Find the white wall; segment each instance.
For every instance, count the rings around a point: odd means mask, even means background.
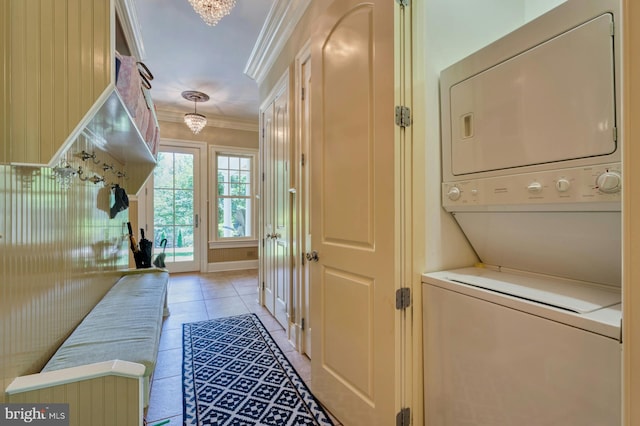
[[[546,12],[558,6],[568,0],[525,0],[525,19],[527,22],[532,20]]]
[[[425,24],[427,28],[427,34],[426,47],[428,55],[426,59],[428,63],[434,71],[438,72],[443,69],[519,27],[524,23],[525,13],[524,0],[427,0],[426,5],[426,11]]]
[[[420,11],[419,22],[425,23],[416,44],[424,47],[417,60],[422,62],[417,69],[424,68],[424,76],[425,104],[425,156],[424,160],[426,177],[425,196],[426,223],[424,239],[426,243],[425,252],[426,271],[431,271],[472,265],[478,260],[466,239],[451,216],[441,208],[441,195],[439,85],[439,77],[440,71],[520,26],[525,22],[525,0],[429,0]]]

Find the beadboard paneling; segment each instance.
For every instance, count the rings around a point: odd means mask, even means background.
[[[0,164],[8,162],[8,143],[9,139],[8,126],[9,119],[8,114],[9,110],[8,77],[9,77],[7,68],[9,47],[9,7],[8,2],[0,2],[0,95]]]
[[[75,177],[70,188],[65,190],[52,178],[53,174],[51,168],[0,165],[0,372],[6,388],[15,377],[38,372],[63,340],[116,281],[120,270],[128,267],[128,241],[125,234],[128,211],[121,212],[113,219],[109,219],[110,190],[101,183],[95,184]],[[85,178],[95,175],[104,176],[110,182],[119,182],[114,172],[102,170],[102,163],[113,164],[116,170],[123,167],[103,152],[96,152],[101,164],[94,164],[91,160],[83,161],[72,154],[85,150],[92,153],[93,148],[83,136],[74,143],[67,158],[74,168],[83,167]],[[5,394],[1,392],[0,402],[4,402]]]
[[[111,80],[112,64],[112,33],[111,26],[112,9],[110,0],[10,0],[2,5],[9,15],[8,24],[9,45],[10,95],[11,114],[10,118],[11,138],[10,162],[18,163],[47,164],[65,142],[69,135],[105,90]],[[3,25],[3,32],[7,26]]]
[[[53,403],[69,403],[69,426],[83,426],[88,425],[97,426],[132,425],[139,424],[141,400],[139,379],[115,376],[104,376],[81,381],[12,395],[7,399],[12,403],[26,403],[30,402]]]

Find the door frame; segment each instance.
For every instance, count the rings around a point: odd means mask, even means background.
[[[175,139],[163,139],[159,140],[159,150],[165,147],[170,146],[181,148],[188,148],[197,150],[199,158],[199,177],[198,175],[199,184],[197,189],[199,193],[195,198],[200,201],[194,207],[194,214],[198,214],[199,220],[198,226],[199,242],[198,247],[193,247],[198,250],[199,260],[198,264],[199,272],[207,272],[208,256],[208,177],[208,158],[207,143]],[[145,209],[146,215],[139,223],[148,223],[153,227],[154,220],[153,197],[154,199],[153,178],[152,173],[144,186],[148,189]]]
[[[623,95],[622,129],[623,135],[623,203],[623,281],[622,285],[623,299],[622,349],[623,361],[623,425],[628,426],[640,423],[640,407],[637,403],[640,393],[640,369],[635,368],[640,361],[640,345],[638,335],[640,328],[640,292],[633,290],[640,278],[640,252],[638,242],[640,238],[640,227],[635,226],[640,208],[640,198],[633,184],[640,182],[640,169],[626,166],[640,159],[640,147],[633,142],[640,137],[640,121],[637,117],[640,110],[640,87],[636,84],[639,80],[638,75],[640,68],[640,56],[634,54],[640,46],[640,30],[636,24],[640,18],[640,7],[636,1],[622,0],[623,30],[623,87],[625,91]]]
[[[411,121],[411,126],[403,128],[396,125],[395,142],[399,150],[398,174],[400,195],[399,206],[401,249],[400,267],[401,271],[400,282],[411,290],[411,307],[403,313],[406,320],[402,322],[396,336],[400,340],[401,356],[403,364],[400,406],[411,409],[411,425],[424,425],[424,367],[422,273],[426,272],[426,260],[427,256],[425,240],[427,233],[425,224],[426,210],[426,192],[427,182],[423,160],[426,155],[426,141],[425,119]],[[415,41],[424,40],[424,25],[420,19],[424,3],[413,2],[408,6],[403,6],[397,3],[394,8],[394,53],[395,105],[401,105],[409,108],[412,117],[425,117],[427,113],[423,92],[427,73],[424,46]]]

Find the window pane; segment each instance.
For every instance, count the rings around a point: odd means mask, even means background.
[[[228,238],[251,237],[253,231],[251,227],[252,223],[251,196],[253,192],[252,187],[251,169],[253,164],[253,156],[217,154],[216,159],[217,166],[216,171],[216,177],[218,213],[215,217],[217,221],[214,228],[217,234],[217,238]]]
[[[250,236],[249,230],[246,224],[246,216],[247,206],[251,201],[247,199],[235,198],[223,198],[218,200],[218,237],[223,238],[243,237]]]
[[[189,226],[187,227],[176,227],[176,242],[174,252],[175,258],[175,262],[186,261],[192,261],[194,258],[194,248],[193,227]]]
[[[168,243],[167,244],[167,248],[172,247],[173,243],[171,243],[175,240],[172,234],[173,228],[172,226],[166,226],[156,225],[154,228],[155,233],[153,236],[153,250],[154,254],[158,254],[158,253],[162,252],[162,248],[160,244],[163,239],[167,239]]]
[[[160,243],[163,239],[167,239],[167,244],[165,252],[166,254],[165,262],[175,262],[174,251],[176,239],[174,233],[174,226],[162,226],[154,225],[156,235],[154,235],[154,243],[153,250],[155,255],[156,255],[162,252],[162,248],[160,247]]]
[[[175,188],[184,189],[193,189],[193,164],[194,156],[191,154],[187,154],[175,153],[175,163],[174,163],[176,172],[175,177]]]
[[[223,196],[229,195],[229,184],[223,183],[219,183],[218,186],[218,195]]]
[[[230,195],[237,196],[241,196],[245,194],[241,193],[244,191],[244,185],[236,183],[237,184],[233,184],[231,188],[232,194]]]
[[[239,170],[239,158],[237,157],[229,157],[229,168],[232,169]]]
[[[174,216],[173,205],[174,198],[173,190],[167,189],[156,189],[155,190],[154,203],[154,223],[159,226],[173,224],[173,214]]]
[[[194,213],[192,191],[186,190],[175,190],[175,223],[179,225],[192,225],[193,223]]]
[[[251,189],[250,184],[243,184],[239,189],[239,191],[238,195],[249,196],[251,196]]]
[[[154,170],[154,188],[173,188],[173,182],[174,158],[172,153],[159,152],[157,158],[158,165]]]

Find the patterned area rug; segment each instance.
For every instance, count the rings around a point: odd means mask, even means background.
[[[305,425],[329,425],[333,424],[264,327],[256,315],[247,314],[183,325],[183,367],[184,425],[195,426],[214,425],[219,426],[262,425],[266,426]]]

